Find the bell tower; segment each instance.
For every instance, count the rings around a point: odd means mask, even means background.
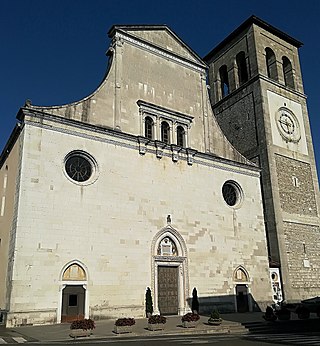
[[[262,168],[261,179],[270,264],[270,272],[277,270],[280,275],[283,292],[274,293],[274,301],[281,300],[282,294],[287,301],[297,301],[319,295],[320,285],[320,263],[319,188],[307,109],[300,67],[298,50],[303,44],[253,15],[243,23],[204,58],[209,67],[210,97],[215,116],[228,139],[242,154]]]

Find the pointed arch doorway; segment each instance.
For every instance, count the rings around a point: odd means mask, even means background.
[[[87,313],[87,276],[86,272],[83,267],[78,263],[74,262],[66,266],[62,273],[61,299],[60,310],[61,322],[72,322],[72,321],[85,318],[88,314]]]
[[[154,313],[166,315],[182,315],[190,310],[186,300],[189,296],[189,288],[188,275],[187,256],[186,245],[181,235],[169,225],[156,234],[152,243],[152,284],[154,295]]]
[[[235,270],[234,274],[235,288],[235,297],[236,311],[242,313],[252,311],[252,304],[250,299],[249,286],[250,280],[249,282],[249,277],[248,273],[245,269],[244,267],[240,266]]]

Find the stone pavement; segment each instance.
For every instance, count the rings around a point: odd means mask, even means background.
[[[162,331],[149,331],[147,328],[147,318],[136,319],[136,323],[133,327],[132,333],[122,334],[118,335],[113,332],[115,319],[96,321],[96,327],[89,339],[111,339],[149,336],[172,335],[199,334],[246,334],[250,331],[254,333],[283,332],[289,330],[319,331],[319,319],[315,314],[311,314],[310,320],[298,320],[296,314],[292,314],[290,321],[277,321],[274,325],[264,321],[262,317],[262,312],[255,313],[239,313],[221,314],[223,321],[220,326],[211,326],[207,324],[208,316],[202,316],[196,328],[183,328],[181,321],[181,316],[173,316],[167,317],[167,322]],[[37,341],[41,344],[51,342],[55,342],[72,340],[70,336],[70,323],[61,323],[63,324],[32,326],[26,326],[10,328],[5,328],[0,325],[0,344],[15,343],[23,343],[33,341]]]
[[[133,327],[132,333],[122,334],[118,335],[113,332],[115,319],[96,321],[96,327],[89,339],[114,338],[144,336],[175,335],[182,335],[191,333],[196,334],[209,334],[213,333],[220,334],[243,334],[247,332],[245,328],[240,323],[247,322],[263,321],[262,317],[262,313],[245,313],[243,314],[221,314],[223,321],[220,326],[211,326],[207,324],[208,316],[201,316],[200,320],[196,328],[183,328],[181,321],[181,316],[173,316],[167,317],[167,322],[162,331],[149,331],[147,328],[147,318],[136,319],[136,323]],[[32,326],[26,326],[10,328],[5,328],[0,326],[0,343],[10,343],[10,339],[14,339],[11,343],[17,342],[21,343],[29,341],[38,341],[44,343],[54,341],[62,341],[71,340],[70,335],[70,323],[61,323],[63,324]]]

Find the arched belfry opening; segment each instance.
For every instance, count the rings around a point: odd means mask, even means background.
[[[77,261],[73,261],[64,266],[61,272],[60,281],[61,284],[60,289],[60,302],[58,312],[58,322],[69,322],[80,319],[87,318],[88,316],[88,309],[87,278],[87,271],[84,265]]]
[[[152,286],[154,294],[154,313],[165,315],[182,315],[190,310],[186,300],[189,296],[189,283],[188,272],[187,249],[182,235],[170,225],[168,225],[157,233],[153,239],[151,251],[152,255]]]

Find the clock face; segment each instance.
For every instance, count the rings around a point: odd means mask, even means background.
[[[277,127],[283,139],[288,142],[297,142],[301,139],[300,127],[297,119],[293,112],[292,113],[289,109],[282,107],[277,111],[276,115],[276,119]]]

